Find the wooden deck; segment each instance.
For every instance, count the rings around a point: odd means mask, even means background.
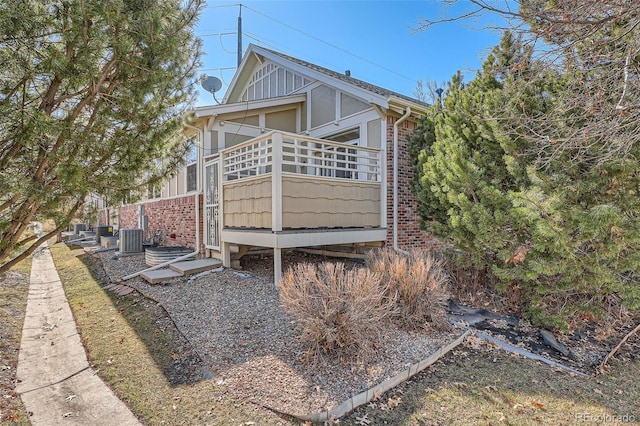
[[[274,248],[274,279],[277,286],[281,273],[281,249],[286,248],[359,243],[381,242],[386,240],[386,188],[382,150],[275,131],[273,131],[221,151],[219,156],[209,159],[205,166],[205,246],[213,256],[219,256],[226,267],[231,265],[231,244]]]
[[[221,153],[222,175],[222,229],[235,228],[269,229],[276,232],[286,229],[377,227],[384,227],[383,191],[380,150],[373,149],[278,132],[272,132],[263,136],[225,150]]]

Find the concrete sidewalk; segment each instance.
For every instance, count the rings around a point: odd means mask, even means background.
[[[59,277],[46,243],[33,257],[27,306],[22,335],[17,372],[18,383],[16,390],[20,395],[28,412],[32,413],[30,419],[33,426],[46,425],[137,425],[141,424],[123,402],[119,400],[98,376],[91,369]]]

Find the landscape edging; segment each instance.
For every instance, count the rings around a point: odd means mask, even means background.
[[[448,344],[437,349],[426,358],[410,366],[394,376],[376,385],[369,389],[349,398],[341,404],[329,410],[305,415],[289,415],[304,421],[323,422],[339,418],[358,407],[367,403],[422,371],[427,367],[431,365],[453,349],[462,343],[467,336],[473,332],[471,330],[467,330]]]

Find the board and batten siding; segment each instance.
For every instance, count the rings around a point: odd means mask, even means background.
[[[337,179],[282,173],[282,225],[284,229],[356,227],[380,227],[380,183],[343,179]],[[224,227],[232,227],[263,228],[270,229],[272,225],[272,191],[271,174],[261,176],[225,182],[223,186],[224,195]]]

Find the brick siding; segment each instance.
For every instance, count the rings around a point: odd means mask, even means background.
[[[414,174],[410,162],[408,148],[408,136],[415,130],[417,123],[406,119],[398,128],[398,149],[399,153],[398,162],[398,247],[402,249],[416,247],[436,247],[442,245],[436,238],[420,229],[417,208],[417,202],[410,188],[410,183]],[[393,246],[393,180],[394,176],[393,169],[393,125],[399,118],[388,116],[387,121],[387,235],[386,245]]]
[[[159,231],[163,237],[162,246],[183,246],[195,249],[196,242],[195,207],[195,194],[181,197],[161,200],[153,200],[130,205],[121,206],[119,210],[119,228],[137,228],[139,208],[140,204],[144,205],[144,213],[147,217],[148,223],[145,239],[149,239],[154,234]],[[201,252],[204,252],[203,223],[202,209],[203,203],[202,195],[200,195],[200,232]]]
[[[138,227],[139,204],[144,204],[148,222],[146,239],[159,230],[166,236],[163,245],[172,246],[183,246],[195,248],[195,195],[189,195],[183,197],[161,200],[154,200],[132,205],[122,206],[119,210],[119,228],[134,228]],[[415,130],[416,123],[407,119],[399,126],[398,191],[398,248],[425,247],[437,247],[442,245],[436,238],[420,229],[417,211],[417,203],[409,185],[413,175],[408,152],[408,135]],[[393,246],[393,125],[397,119],[396,117],[387,117],[387,230],[386,245]],[[203,201],[200,194],[200,231],[201,251],[204,251],[203,222],[204,215],[202,211]]]

